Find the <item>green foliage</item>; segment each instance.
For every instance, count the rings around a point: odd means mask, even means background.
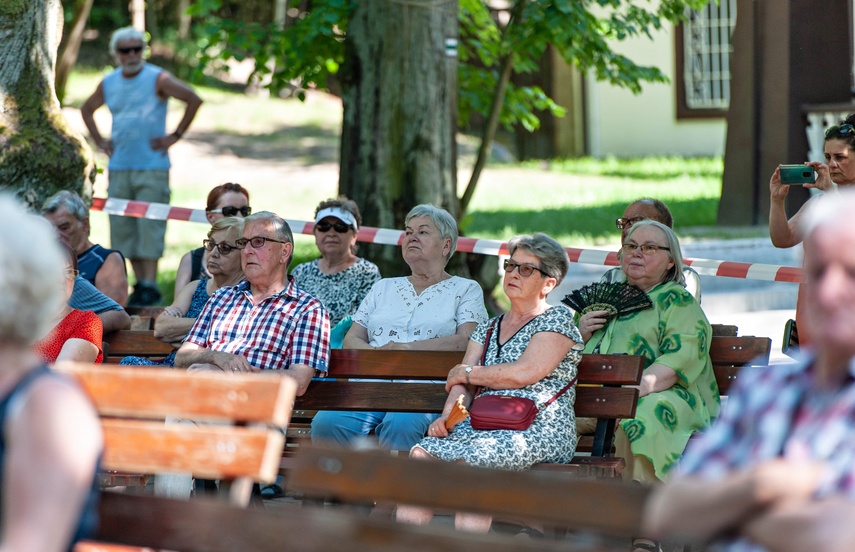
[[[344,58],[344,41],[347,22],[356,4],[355,0],[326,0],[315,2],[312,9],[291,25],[281,30],[275,23],[246,23],[220,16],[223,0],[202,0],[191,4],[190,13],[196,20],[205,21],[197,42],[199,54],[199,74],[204,67],[214,66],[225,68],[223,64],[231,58],[241,61],[249,57],[255,60],[255,70],[251,77],[267,81],[270,89],[275,92],[294,84],[302,88],[326,88],[328,76],[337,73]]]
[[[536,72],[550,45],[566,61],[585,71],[593,71],[597,78],[639,93],[643,82],[662,82],[667,79],[657,67],[639,65],[612,50],[615,42],[643,34],[648,36],[666,22],[682,18],[686,8],[700,8],[709,0],[663,0],[657,4],[630,0],[555,0],[543,1],[517,0],[510,5],[510,21],[505,25],[499,23],[500,18],[481,0],[458,0],[459,28],[458,120],[464,123],[474,114],[488,114],[503,61],[511,56],[514,73],[521,74]],[[327,88],[330,75],[336,75],[342,80],[347,80],[344,42],[349,18],[358,0],[314,0],[311,9],[282,29],[271,23],[246,23],[223,17],[223,0],[199,0],[190,7],[194,20],[205,22],[198,33],[199,69],[222,64],[231,57],[241,60],[252,56],[255,60],[255,77],[262,77],[274,92],[288,86]],[[539,128],[538,112],[547,112],[560,118],[566,112],[538,86],[527,86],[509,83],[499,121],[507,128],[519,123],[530,131]]]

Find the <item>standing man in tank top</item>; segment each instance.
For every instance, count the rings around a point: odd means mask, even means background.
[[[159,67],[146,63],[143,57],[147,44],[145,34],[131,27],[126,27],[113,32],[109,48],[120,66],[105,77],[81,108],[82,117],[94,141],[110,157],[108,197],[167,204],[170,198],[168,149],[180,139],[190,126],[202,101],[189,86]],[[145,306],[158,304],[162,298],[156,282],[158,262],[163,253],[166,221],[110,215],[111,246],[120,251],[130,260],[136,279],[134,290],[128,299],[128,306]],[[174,97],[186,104],[183,117],[171,135],[166,132],[167,100]],[[109,139],[103,137],[94,121],[94,112],[106,103],[112,115],[112,131]]]

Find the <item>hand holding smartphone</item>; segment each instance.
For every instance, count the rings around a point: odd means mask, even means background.
[[[801,164],[782,164],[780,167],[780,179],[782,184],[787,185],[799,185],[807,183],[813,184],[816,180],[816,172],[814,168]]]

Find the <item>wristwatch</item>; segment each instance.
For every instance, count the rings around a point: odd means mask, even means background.
[[[471,385],[470,380],[470,375],[473,369],[473,365],[467,365],[465,368],[466,377],[466,381],[468,385]]]

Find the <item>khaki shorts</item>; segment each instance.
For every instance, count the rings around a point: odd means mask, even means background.
[[[111,247],[120,251],[128,259],[158,259],[163,256],[166,225],[166,221],[110,215]],[[169,174],[168,170],[151,170],[139,171],[115,170],[109,172],[108,197],[113,198],[168,204],[170,199]]]

